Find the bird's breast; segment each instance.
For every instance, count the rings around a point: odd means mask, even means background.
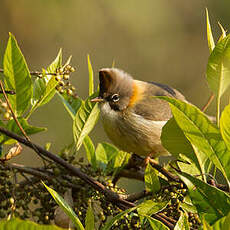
[[[132,110],[127,109],[123,111],[115,111],[111,109],[109,103],[102,103],[100,106],[103,126],[106,133],[112,142],[123,151],[135,153],[139,155],[147,155],[153,152],[161,154],[161,152],[167,152],[161,144],[160,137],[162,128],[167,121],[156,121],[148,120],[139,115],[135,114]]]

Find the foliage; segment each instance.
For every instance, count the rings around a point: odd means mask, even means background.
[[[230,38],[220,24],[222,34],[215,45],[207,12],[206,10],[208,46],[210,51],[206,73],[209,86],[216,98],[217,109],[216,114],[216,124],[196,106],[168,97],[157,97],[169,103],[173,116],[163,128],[161,137],[162,145],[178,160],[169,162],[166,169],[180,178],[172,182],[163,176],[149,163],[144,171],[137,166],[135,173],[142,173],[142,179],[145,183],[145,189],[143,197],[139,198],[135,207],[121,209],[102,193],[102,186],[96,192],[92,187],[92,181],[88,179],[88,183],[84,182],[70,174],[66,168],[43,159],[44,167],[37,169],[29,167],[21,169],[17,164],[0,164],[0,182],[3,189],[3,195],[0,199],[0,217],[11,219],[0,221],[0,229],[61,229],[55,226],[48,225],[44,226],[29,222],[27,219],[34,218],[39,223],[49,224],[55,217],[55,210],[59,206],[70,219],[74,225],[76,229],[117,229],[118,225],[126,229],[169,229],[167,223],[161,220],[166,216],[172,221],[174,229],[227,229],[230,224],[230,197],[229,193],[230,177],[230,105],[226,105],[221,114],[220,107],[222,97],[229,87],[230,83]],[[4,96],[0,96],[2,120],[0,126],[19,135],[26,133],[26,139],[33,134],[45,131],[45,128],[36,127],[30,124],[29,118],[39,107],[44,106],[57,94],[72,119],[74,139],[73,143],[63,149],[58,155],[69,163],[80,168],[81,172],[91,176],[96,183],[100,182],[104,189],[109,189],[122,197],[126,197],[127,192],[112,183],[110,179],[119,177],[119,173],[130,168],[127,167],[132,159],[131,154],[121,151],[111,144],[104,142],[95,145],[93,141],[89,136],[98,120],[100,111],[98,105],[90,101],[99,93],[94,91],[94,76],[93,69],[89,56],[87,57],[89,77],[89,95],[85,100],[77,96],[75,87],[70,83],[70,75],[76,70],[70,65],[71,57],[63,65],[61,49],[54,61],[45,69],[40,72],[31,72],[14,36],[10,34],[3,61],[4,86],[7,91],[13,91],[17,94],[7,96],[8,102]],[[2,150],[3,146],[15,144],[15,140],[1,133],[0,140],[2,161],[7,153]],[[62,197],[69,187],[74,190],[72,206]],[[10,178],[12,172],[14,179],[19,172],[27,180],[17,183]],[[86,163],[81,161],[79,157],[81,146],[84,146]],[[30,173],[36,171],[39,179],[35,176],[28,178],[23,173]],[[41,187],[40,177],[45,181]],[[10,171],[13,166],[15,171]],[[49,197],[49,192],[53,198]],[[19,217],[23,220],[13,217]]]

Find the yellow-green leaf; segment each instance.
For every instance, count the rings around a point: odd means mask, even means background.
[[[82,102],[82,104],[80,108],[78,110],[74,121],[73,128],[74,138],[77,150],[79,149],[83,142],[84,138],[88,135],[95,125],[99,117],[99,113],[100,111],[98,107],[97,103],[92,103],[90,102],[91,98],[95,97],[95,95],[92,95],[92,97],[90,97],[84,102]]]
[[[222,113],[220,121],[220,131],[223,138],[230,152],[230,104],[226,106]]]
[[[207,35],[208,45],[210,52],[211,53],[215,46],[215,43],[213,37],[210,23],[209,18],[208,10],[206,7],[206,17],[207,31]]]
[[[150,165],[152,164],[148,164],[145,170],[145,177],[144,175],[145,181],[145,186],[147,191],[150,191],[155,193],[159,191],[161,187],[158,176],[157,177],[157,173],[156,170]]]
[[[186,173],[180,172],[180,177],[184,182],[188,188],[189,190],[189,195],[192,201],[193,205],[195,205],[199,214],[204,216],[207,221],[212,224],[216,221],[222,217],[226,216],[230,211],[230,196],[226,193],[200,180],[194,176],[192,176]]]
[[[20,49],[14,36],[10,32],[9,38],[4,56],[3,65],[5,78],[4,78],[7,89],[13,89],[16,93],[16,95],[9,95],[9,99],[12,107],[17,116],[22,115],[29,106],[31,102],[32,92],[32,83],[30,73],[25,59]]]
[[[226,32],[224,28],[223,27],[219,21],[218,24],[220,28],[222,33],[218,41],[218,42],[222,40],[222,39],[226,37]]]
[[[181,215],[178,221],[177,222],[175,227],[174,230],[190,230],[188,219],[188,215],[187,217],[186,213],[182,212],[181,211]]]
[[[94,92],[94,76],[92,67],[89,55],[87,57],[88,65],[89,79],[89,96],[93,94]]]
[[[205,114],[201,112],[198,108],[193,105],[178,100],[173,98],[165,97],[157,97],[169,102],[174,117],[178,125],[184,133],[187,138],[190,142],[193,145],[201,152],[207,156],[212,162],[223,174],[228,182],[230,179],[230,153],[225,144],[222,138],[219,130],[208,118]]]
[[[206,75],[207,73],[207,79],[209,86],[213,92],[214,92],[218,99],[220,98],[229,86],[230,84],[230,35],[227,35],[226,37],[219,42],[218,43],[213,50],[208,60]]]
[[[43,183],[43,184],[46,188],[48,191],[52,196],[57,203],[62,209],[66,214],[67,215],[69,216],[77,230],[85,230],[81,222],[74,211],[73,210],[67,202],[54,190]]]

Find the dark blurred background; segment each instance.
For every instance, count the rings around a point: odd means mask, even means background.
[[[204,105],[210,94],[205,78],[206,65],[209,52],[206,39],[205,6],[209,9],[210,18],[216,40],[220,33],[217,23],[219,20],[227,30],[230,26],[230,1],[223,1],[207,0],[203,1],[165,0],[117,0],[113,1],[105,0],[38,0],[34,1],[28,0],[0,0],[0,57],[1,63],[8,36],[8,32],[12,32],[15,36],[29,65],[30,70],[40,70],[45,67],[55,58],[60,47],[63,48],[64,59],[73,54],[72,65],[78,69],[72,76],[71,82],[75,85],[78,94],[83,98],[87,96],[88,88],[87,54],[90,54],[96,80],[98,84],[97,74],[98,70],[103,67],[110,67],[115,59],[115,66],[125,70],[138,79],[143,80],[155,81],[168,84],[178,89],[193,103],[199,107]],[[43,145],[47,142],[52,142],[51,151],[57,152],[72,141],[72,122],[57,96],[52,102],[37,110],[29,122],[35,125],[48,127],[48,131],[32,137],[33,141]],[[91,135],[95,143],[107,140],[99,123]],[[27,159],[24,155],[17,158],[24,161],[24,164],[36,165],[35,154],[28,150]],[[209,112],[214,113],[212,107]]]

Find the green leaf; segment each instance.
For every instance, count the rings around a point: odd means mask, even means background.
[[[81,222],[73,210],[65,200],[55,191],[54,190],[43,183],[43,184],[52,196],[57,203],[62,209],[66,214],[67,215],[69,216],[77,230],[84,230],[84,228]]]
[[[91,230],[95,229],[94,219],[94,215],[93,210],[91,204],[92,203],[90,203],[87,210],[86,214],[85,223],[85,230]]]
[[[218,42],[222,40],[222,39],[226,37],[226,32],[224,28],[223,27],[219,21],[218,24],[220,28],[222,33],[218,41]]]
[[[163,146],[173,155],[178,158],[178,156],[182,154],[184,155],[191,160],[194,164],[191,163],[191,167],[189,168],[193,168],[194,166],[198,169],[199,173],[204,174],[204,167],[205,157],[200,153],[194,150],[191,144],[186,137],[181,129],[176,122],[174,117],[172,117],[164,126],[162,130],[161,137],[161,141]],[[187,163],[185,169],[187,168],[189,170]]]
[[[184,201],[182,202],[180,202],[180,206],[184,211],[193,213],[197,213],[197,209],[196,208],[193,204],[190,197],[188,196],[190,195],[186,195],[184,198]]]
[[[209,86],[211,89],[215,94],[217,98],[217,124],[219,124],[220,103],[220,99],[229,86],[230,84],[230,35],[227,35],[227,36],[217,43],[217,44],[213,50],[208,60],[206,75],[207,75],[207,79]]]
[[[58,94],[60,97],[63,103],[65,108],[68,112],[73,120],[74,120],[77,112],[81,106],[82,104],[82,100],[79,98],[78,97],[76,98],[73,97],[68,95],[65,91],[64,94]]]
[[[169,230],[169,228],[164,225],[164,224],[157,220],[149,216],[146,216],[147,219],[150,225],[153,230]]]
[[[143,202],[137,207],[138,214],[142,216],[146,215],[151,216],[153,214],[158,212],[162,210],[167,206],[167,202],[155,202],[152,200],[147,200]]]
[[[88,65],[89,79],[89,96],[93,94],[94,92],[94,80],[93,71],[89,55],[87,57]]]
[[[21,220],[17,218],[13,218],[9,220],[4,220],[0,221],[0,230],[65,230],[62,228],[58,227],[54,225],[40,225],[35,223],[31,221],[25,220]]]
[[[175,157],[179,157],[177,156],[182,153],[189,157],[192,155],[194,155],[194,151],[191,144],[185,136],[183,132],[180,128],[176,122],[174,117],[172,117],[164,126],[162,130],[161,137],[161,141],[164,147],[173,155],[175,155]]]
[[[28,114],[27,118],[39,107],[46,104],[47,103],[52,99],[56,92],[56,91],[55,87],[59,84],[58,83],[56,80],[54,75],[46,75],[41,78],[35,80],[34,85],[34,96],[32,100],[32,107],[29,114]],[[50,65],[47,69],[44,74],[49,73],[56,73],[57,68],[61,67],[62,59],[62,51],[61,48],[56,58]]]
[[[215,43],[213,37],[211,28],[209,19],[208,10],[206,7],[206,17],[207,31],[207,35],[208,45],[210,52],[211,53],[215,46]]]
[[[161,186],[159,180],[159,178],[158,178],[156,170],[150,165],[152,164],[148,164],[145,170],[145,186],[147,191],[150,191],[156,193],[160,190]]]
[[[114,157],[113,157],[111,165],[113,166],[111,168],[113,172],[113,177],[119,173],[127,164],[131,156],[131,154],[126,152],[120,151],[118,151]]]
[[[227,146],[229,151],[230,151],[230,104],[226,106],[221,115],[220,124],[220,131],[223,138]]]
[[[200,216],[204,216],[204,217],[208,222],[212,224],[213,223],[222,217],[227,215],[229,213],[230,209],[230,196],[228,195],[224,192],[190,175],[186,173],[180,172],[180,177],[184,182],[187,186],[189,190],[189,194],[192,201],[194,205],[195,205]]]
[[[86,136],[83,142],[84,147],[86,152],[87,158],[89,162],[92,166],[95,171],[97,167],[96,159],[95,148],[93,143],[90,137],[88,136]]]
[[[230,213],[228,213],[228,215],[222,218],[216,222],[212,225],[212,230],[229,230],[230,226]]]
[[[107,221],[106,222],[103,228],[101,229],[104,230],[108,230],[118,221],[124,216],[129,213],[134,211],[137,207],[132,207],[134,208],[131,208],[119,213],[119,214],[112,218]]]
[[[193,105],[171,98],[165,97],[158,97],[169,102],[174,117],[177,123],[184,133],[192,145],[194,145],[197,149],[208,157],[212,162],[223,174],[229,182],[230,176],[230,153],[227,148],[222,138],[219,130],[198,108]]]
[[[47,72],[51,73],[55,73],[58,67],[59,69],[62,65],[62,49],[60,49],[57,56],[53,62],[47,67]]]
[[[24,57],[20,49],[14,36],[10,32],[8,42],[6,50],[4,56],[3,65],[5,78],[4,78],[7,89],[12,89],[16,91],[16,95],[9,95],[9,99],[12,107],[17,116],[22,115],[28,107],[29,107],[32,95],[32,83],[30,73]]]
[[[137,210],[138,214],[140,217],[140,222],[143,224],[144,221],[146,216],[151,216],[151,215],[156,213],[162,210],[167,206],[167,202],[155,202],[152,200],[145,200],[145,201],[138,205]]]
[[[190,230],[188,219],[187,215],[185,214],[187,213],[181,212],[181,215],[178,221],[177,222],[176,226],[175,226],[174,230]]]
[[[90,101],[91,97],[90,97],[84,102],[86,103],[83,102],[77,113],[75,117],[74,124],[73,126],[74,138],[77,150],[79,150],[84,139],[91,131],[94,127],[99,117],[99,113],[100,111],[98,107],[97,103],[91,103]],[[92,98],[96,96],[94,95],[92,95]]]
[[[110,144],[106,143],[99,143],[96,149],[96,154],[95,152],[96,157],[97,167],[102,169],[104,172],[107,168],[108,171],[112,171],[111,168],[108,168],[108,165],[111,160],[118,154],[119,150],[114,146]],[[113,167],[112,168],[113,170]]]
[[[23,118],[18,118],[18,120],[24,130],[28,136],[44,131],[46,131],[46,128],[41,127],[37,127],[29,125],[27,120]],[[23,135],[21,131],[15,121],[16,120],[11,120],[7,123],[6,128],[6,129],[10,131],[19,135]],[[4,135],[0,137],[0,142],[4,143],[5,144],[11,144],[13,139],[11,139],[7,136]]]

